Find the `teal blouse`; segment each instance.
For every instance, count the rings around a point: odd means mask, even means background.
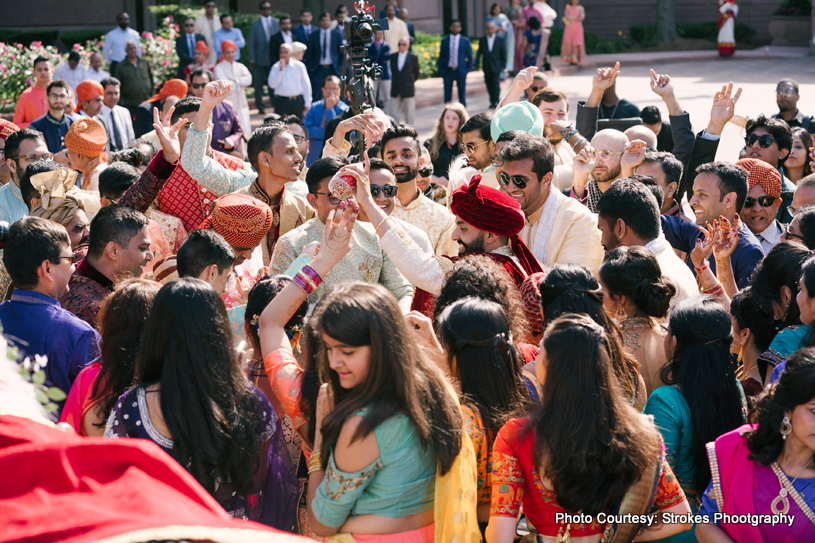
[[[339,527],[352,515],[371,514],[394,518],[400,518],[433,509],[437,457],[432,447],[422,447],[412,422],[403,414],[396,414],[379,425],[374,431],[380,451],[380,457],[364,469],[354,473],[341,472],[335,465],[333,450],[329,459],[324,479],[318,489],[312,504],[312,510],[317,520],[326,526]]]

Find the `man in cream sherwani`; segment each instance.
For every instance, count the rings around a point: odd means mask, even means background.
[[[526,217],[526,223],[519,236],[543,265],[550,267],[560,263],[571,263],[583,265],[596,274],[605,255],[601,243],[596,218],[586,207],[575,200],[567,197],[551,185],[554,168],[554,152],[552,146],[544,137],[526,135],[517,138],[499,152],[497,157],[502,166],[498,179],[501,189],[519,203]]]

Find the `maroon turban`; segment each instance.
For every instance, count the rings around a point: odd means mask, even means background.
[[[480,185],[481,175],[475,174],[468,185],[464,185],[455,190],[452,195],[451,211],[465,222],[480,230],[509,238],[511,251],[517,257],[526,273],[530,274],[543,271],[537,260],[518,236],[525,224],[526,220],[518,202],[500,190]]]

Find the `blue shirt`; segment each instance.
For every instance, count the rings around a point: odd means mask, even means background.
[[[13,180],[0,188],[0,220],[5,221],[11,224],[28,215],[29,209],[23,201],[20,189]]]
[[[235,59],[237,62],[240,58],[240,50],[247,45],[240,29],[234,27],[230,30],[226,30],[222,28],[213,33],[213,40],[216,53],[219,59],[222,53],[221,44],[225,41],[231,40],[236,44],[237,48]]]
[[[58,121],[48,111],[45,115],[31,122],[29,127],[39,131],[42,133],[46,142],[49,152],[55,154],[66,148],[64,141],[65,136],[75,119],[72,115],[63,115],[62,119]]]
[[[735,280],[739,289],[743,289],[749,285],[754,269],[764,256],[759,241],[747,227],[743,227],[739,234],[737,245],[731,256],[731,262]],[[690,255],[695,246],[696,239],[702,234],[696,223],[685,221],[675,216],[661,215],[662,229],[666,238],[674,248],[687,253],[687,266],[696,274]],[[716,274],[715,260],[711,255],[709,259],[711,270]]]
[[[88,324],[61,307],[58,300],[34,291],[15,289],[11,299],[0,304],[0,321],[3,335],[21,350],[24,355],[32,358],[36,355],[46,355],[48,360],[46,367],[46,385],[57,387],[67,394],[81,369],[98,358],[101,339],[98,333]],[[59,406],[61,412],[62,403]]]
[[[324,100],[314,102],[304,118],[304,122],[311,142],[307,159],[307,166],[310,166],[315,160],[319,159],[322,149],[322,142],[324,138],[326,127],[331,120],[340,115],[349,109],[348,105],[340,101],[332,109],[326,109]]]

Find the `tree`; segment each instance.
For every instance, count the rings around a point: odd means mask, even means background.
[[[678,41],[679,38],[676,29],[676,12],[675,8],[676,0],[657,0],[657,42],[662,43]]]

